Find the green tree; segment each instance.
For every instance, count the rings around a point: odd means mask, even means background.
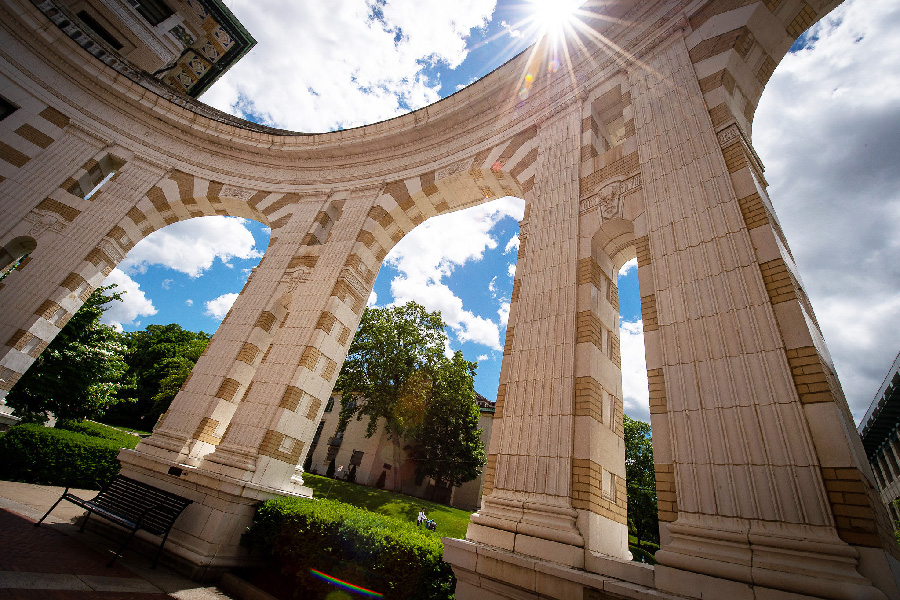
[[[624,425],[628,524],[631,533],[636,537],[638,547],[642,539],[658,539],[658,516],[653,455],[650,424],[627,417],[623,416]]]
[[[478,364],[464,359],[461,351],[457,351],[451,359],[446,359],[436,372],[432,385],[432,393],[427,403],[423,422],[417,437],[417,443],[412,454],[417,461],[417,475],[432,477],[437,483],[446,482],[453,486],[458,486],[477,477],[485,463],[485,450],[478,424],[480,412],[476,402],[474,388],[474,375]]]
[[[125,342],[128,348],[125,358],[128,365],[128,377],[134,380],[135,385],[129,392],[130,403],[117,405],[107,416],[108,422],[147,430],[152,428],[161,414],[166,411],[208,344],[210,336],[202,331],[198,333],[186,330],[176,324],[163,325],[150,325],[144,330],[125,334]]]
[[[110,327],[99,322],[109,302],[121,300],[121,293],[110,292],[116,285],[99,287],[89,297],[11,390],[6,401],[25,422],[44,423],[51,413],[59,419],[99,418],[113,405],[120,401],[117,392],[127,386],[125,355],[126,347],[122,342],[122,335]]]
[[[365,309],[358,329],[334,388],[342,394],[341,427],[354,417],[359,420],[368,416],[367,436],[371,437],[378,428],[379,419],[383,419],[385,430],[392,440],[394,449],[394,490],[399,488],[400,439],[404,437],[415,438],[421,427],[425,414],[426,403],[431,394],[434,373],[445,358],[443,354],[447,338],[439,311],[430,313],[417,303],[409,302],[401,306]]]

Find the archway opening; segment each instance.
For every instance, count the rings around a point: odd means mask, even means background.
[[[136,244],[106,279],[103,285],[116,285],[114,291],[122,292],[122,301],[110,303],[102,321],[118,329],[128,350],[130,388],[120,392],[121,402],[110,409],[104,419],[111,423],[149,432],[171,402],[261,259],[269,243],[270,231],[264,224],[248,219],[224,216],[207,216],[177,222],[155,231]]]

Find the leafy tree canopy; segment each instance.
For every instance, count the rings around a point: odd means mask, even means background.
[[[642,421],[632,419],[627,416],[623,416],[624,425],[628,523],[631,531],[636,537],[639,543],[641,539],[658,539],[658,517],[651,431],[650,425]]]
[[[479,412],[474,395],[474,373],[477,365],[464,359],[460,351],[450,359],[446,358],[447,335],[439,312],[429,312],[414,301],[400,306],[366,309],[334,388],[342,394],[341,427],[345,427],[349,419],[367,417],[367,437],[374,434],[381,418],[387,432],[395,442],[395,464],[400,464],[399,445],[401,437],[413,441],[420,473],[457,485],[476,477],[484,463],[484,447],[478,427]],[[395,487],[399,469],[394,469]]]
[[[439,312],[430,313],[413,301],[400,306],[365,309],[358,329],[334,388],[342,394],[342,425],[346,424],[352,417],[368,416],[367,435],[371,437],[377,429],[379,419],[384,419],[386,432],[395,439],[404,436],[414,437],[423,422],[426,401],[430,397],[434,374],[444,358],[443,352],[447,341],[444,325]]]
[[[135,387],[127,393],[132,402],[118,405],[108,414],[108,420],[115,423],[145,429],[151,429],[161,414],[166,411],[208,344],[211,336],[203,332],[196,333],[184,329],[178,324],[150,325],[144,330],[123,334],[127,349],[125,359],[128,365],[128,377],[134,381]]]
[[[89,297],[11,390],[6,401],[24,421],[43,423],[51,413],[59,419],[98,418],[111,406],[120,401],[117,393],[128,385],[125,375],[127,368],[124,358],[126,348],[121,335],[111,327],[101,324],[100,320],[107,304],[121,299],[121,293],[110,292],[116,285],[99,287]]]
[[[437,371],[432,390],[413,455],[417,462],[418,474],[431,477],[439,482],[446,481],[455,487],[476,478],[485,462],[485,448],[481,436],[482,430],[478,427],[480,412],[475,399],[474,376],[478,364],[464,359],[461,351],[457,351],[451,359],[444,359],[443,364]]]

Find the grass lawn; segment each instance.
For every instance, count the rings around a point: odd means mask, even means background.
[[[315,475],[303,473],[304,484],[314,490],[314,497],[326,497],[378,513],[414,523],[420,508],[424,507],[426,515],[436,521],[438,534],[444,537],[448,537],[464,539],[469,519],[471,513],[434,502],[397,493]]]

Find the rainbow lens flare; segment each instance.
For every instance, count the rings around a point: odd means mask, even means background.
[[[383,597],[383,594],[366,589],[341,580],[321,572],[314,569],[310,569],[310,573],[314,576],[326,582],[342,589],[368,597],[373,598],[379,598]]]

